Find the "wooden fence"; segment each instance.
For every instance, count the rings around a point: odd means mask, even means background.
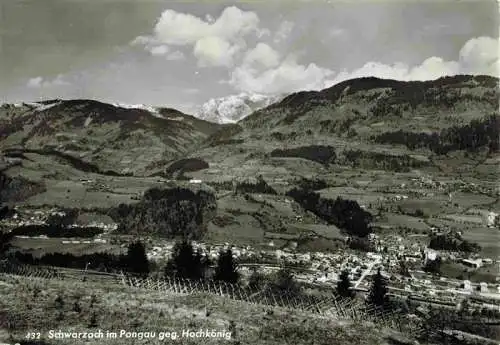
[[[330,319],[372,322],[381,326],[399,330],[408,334],[420,334],[421,328],[411,326],[399,313],[377,312],[359,300],[347,299],[340,299],[332,294],[318,296],[305,294],[299,295],[288,295],[264,289],[260,291],[253,290],[245,286],[212,280],[191,280],[179,278],[167,277],[160,279],[155,279],[150,277],[142,278],[122,273],[116,274],[52,267],[7,264],[0,262],[0,273],[44,279],[67,280],[87,280],[104,279],[110,282],[139,289],[143,289],[185,295],[202,293],[209,294],[262,306],[286,308],[319,315]]]

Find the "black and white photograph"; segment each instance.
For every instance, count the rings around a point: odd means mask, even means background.
[[[282,345],[498,345],[500,337],[500,2],[493,0],[0,0],[0,345],[127,345],[131,344]]]

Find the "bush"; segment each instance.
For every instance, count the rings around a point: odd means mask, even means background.
[[[266,276],[261,273],[257,272],[259,271],[253,271],[251,275],[248,282],[248,288],[252,290],[253,291],[258,291],[264,288],[267,284],[267,280]]]
[[[284,268],[277,271],[272,280],[269,284],[269,289],[270,287],[271,292],[280,294],[283,296],[299,296],[302,292],[302,288],[295,280],[292,273],[288,269]]]

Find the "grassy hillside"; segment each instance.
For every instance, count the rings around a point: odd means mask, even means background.
[[[59,330],[77,332],[108,331],[145,331],[156,332],[156,339],[98,339],[99,343],[108,344],[161,344],[170,343],[170,339],[159,339],[159,332],[177,332],[179,336],[174,342],[180,344],[218,344],[222,343],[272,345],[292,344],[297,345],[314,344],[321,345],[340,344],[375,345],[412,344],[410,339],[393,331],[378,328],[368,323],[361,324],[330,320],[313,315],[276,307],[269,309],[265,307],[204,294],[192,295],[170,294],[118,286],[110,283],[79,282],[33,279],[1,275],[0,280],[0,293],[10,298],[0,300],[0,341],[7,342],[21,341],[28,332],[40,332],[45,344],[82,344],[87,343],[82,339],[48,340],[49,330]],[[232,332],[231,339],[217,338],[184,338],[180,337],[184,329],[196,330],[208,328],[210,330]]]
[[[74,164],[94,166],[98,170],[104,172],[108,171],[121,174],[147,175],[157,170],[170,161],[191,151],[201,142],[218,129],[218,125],[203,121],[171,109],[160,109],[158,115],[142,109],[125,108],[91,100],[54,100],[38,104],[4,105],[0,108],[0,148],[3,150],[15,148],[26,151],[35,150],[39,153],[49,155],[58,154],[64,158],[75,160]]]
[[[422,82],[417,81],[407,82],[374,78],[364,78],[348,80],[321,91],[305,91],[292,94],[277,103],[250,115],[231,127],[222,128],[208,139],[209,145],[196,152],[196,156],[207,161],[211,167],[236,175],[243,167],[260,165],[264,170],[272,166],[283,168],[289,175],[302,170],[298,158],[317,162],[319,157],[311,156],[307,151],[312,147],[328,147],[330,157],[335,157],[335,164],[376,170],[405,171],[420,169],[429,172],[447,168],[449,172],[480,176],[489,179],[494,178],[486,171],[488,162],[499,157],[500,120],[498,79],[493,77],[460,75]],[[457,158],[466,165],[453,164],[457,153],[464,153],[467,157]],[[317,171],[309,168],[310,174]]]

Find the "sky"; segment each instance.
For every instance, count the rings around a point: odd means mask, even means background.
[[[88,98],[117,103],[169,106],[190,113],[209,99],[241,93],[284,94],[302,90],[319,90],[346,79],[367,76],[405,80],[426,80],[454,74],[499,74],[499,8],[496,0],[248,0],[244,1],[188,0],[169,1],[149,0],[0,0],[0,102],[33,101],[56,98]]]

